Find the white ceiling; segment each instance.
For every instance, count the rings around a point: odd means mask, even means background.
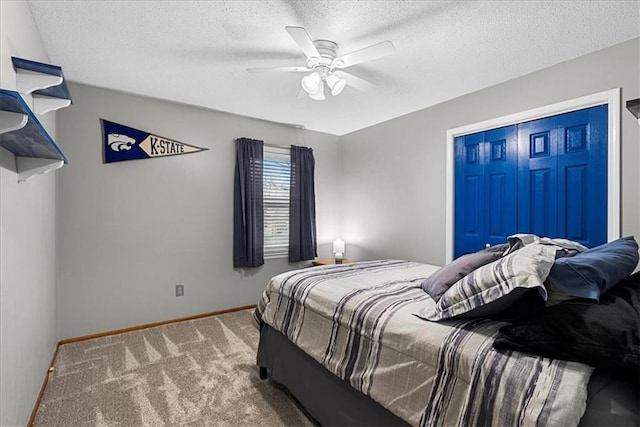
[[[273,121],[301,125],[308,129],[341,135],[363,128],[640,36],[640,1],[260,1],[171,1],[167,0],[109,1],[60,1],[28,0],[29,4],[52,63],[62,67],[67,79],[71,81]],[[328,39],[338,43],[343,54],[389,39],[396,49],[393,55],[344,69],[375,84],[378,88],[364,92],[348,87],[335,98],[328,94],[326,101],[315,101],[300,95],[300,73],[248,74],[246,67],[305,65],[305,57],[284,26],[303,26],[314,39]]]

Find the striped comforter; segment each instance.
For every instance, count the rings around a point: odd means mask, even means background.
[[[418,318],[413,313],[435,303],[420,287],[421,282],[439,267],[393,259],[309,268],[276,275],[269,283],[255,311],[256,320],[271,325],[326,368],[412,425],[429,426],[513,426],[517,425],[564,426],[576,425],[585,410],[587,385],[592,369],[586,365],[531,356],[516,352],[498,352],[491,347],[502,323],[488,320],[453,320],[435,323]]]

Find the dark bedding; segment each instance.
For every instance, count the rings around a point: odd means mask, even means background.
[[[617,284],[608,292],[601,296],[599,304],[582,300],[571,300],[545,308],[540,317],[531,320],[524,324],[503,326],[494,342],[494,348],[516,350],[545,357],[581,362],[598,368],[629,371],[638,379],[640,374],[640,271]]]

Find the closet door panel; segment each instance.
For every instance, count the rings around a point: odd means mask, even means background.
[[[456,138],[455,183],[455,226],[454,257],[481,250],[487,246],[506,242],[507,237],[516,231],[517,200],[514,196],[517,190],[517,140],[516,125],[485,132],[481,132]]]
[[[504,212],[503,206],[506,196],[506,175],[503,173],[494,173],[488,175],[488,184],[487,188],[489,193],[488,198],[489,214],[488,235],[491,236],[504,235],[505,226],[504,221],[508,217],[508,213]]]
[[[485,170],[486,203],[487,209],[485,242],[483,246],[501,244],[507,242],[507,237],[517,231],[517,186],[517,137],[516,126],[510,126],[485,132],[484,139],[485,157],[486,161]]]
[[[566,167],[562,167],[564,172],[561,176],[561,182],[559,187],[564,190],[564,201],[559,208],[559,226],[562,235],[571,240],[578,241],[584,244],[588,241],[588,234],[587,219],[589,215],[588,209],[587,178],[588,165],[583,164]]]
[[[531,233],[541,236],[554,236],[557,234],[556,219],[556,199],[555,172],[552,167],[529,170],[526,197],[524,198],[519,194],[521,204],[520,209],[529,209],[526,216],[528,219],[522,232]]]
[[[485,225],[486,210],[484,176],[484,160],[485,154],[483,133],[479,133],[462,137],[455,138],[456,150],[455,175],[455,231],[454,254],[456,258],[466,253],[473,252],[479,247],[483,247],[486,233]]]
[[[558,125],[558,190],[559,194],[558,227],[559,235],[579,242],[590,248],[607,242],[607,106],[600,106],[561,115]]]
[[[541,236],[557,236],[557,148],[558,134],[556,130],[557,122],[555,117],[529,122],[518,125],[518,190],[517,194],[518,204],[518,232],[525,233],[531,233]]]

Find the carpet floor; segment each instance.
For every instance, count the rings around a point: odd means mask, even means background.
[[[251,320],[252,309],[235,312],[83,341],[60,346],[54,364],[54,375],[48,382],[34,420],[34,426],[282,426],[311,426],[315,425],[286,391],[270,380],[260,380],[255,362],[259,332]]]

